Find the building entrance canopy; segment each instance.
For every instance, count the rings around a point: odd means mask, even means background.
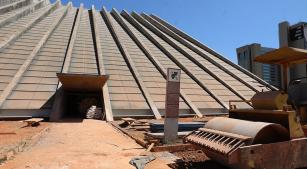
[[[87,92],[91,92],[102,91],[102,88],[106,82],[108,78],[108,76],[106,75],[97,75],[81,74],[77,74],[61,73],[57,73],[57,76],[59,80],[62,84],[62,88],[63,87],[65,91]]]

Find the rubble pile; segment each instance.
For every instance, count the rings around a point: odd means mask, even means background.
[[[87,110],[86,117],[88,119],[102,119],[102,109],[96,106],[92,106]]]

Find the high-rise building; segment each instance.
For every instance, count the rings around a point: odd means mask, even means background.
[[[260,44],[256,43],[252,43],[254,44],[247,45],[237,48],[237,54],[238,64],[253,73],[267,82],[272,85],[277,86],[275,87],[280,87],[281,83],[281,81],[280,66],[276,65],[264,64],[256,62],[254,62],[254,58],[257,56],[261,55],[272,50],[274,50],[274,48],[262,47]]]

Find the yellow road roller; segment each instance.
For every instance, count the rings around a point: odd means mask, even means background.
[[[307,97],[307,78],[303,77],[299,79],[294,79],[288,82],[288,68],[296,64],[307,63],[307,50],[287,47],[277,49],[255,58],[255,61],[268,64],[278,64],[282,66],[283,83],[282,90],[278,91],[272,91],[258,92],[248,101],[252,107],[242,109],[237,107],[238,101],[230,101],[229,117],[217,117],[208,121],[204,127],[197,130],[186,136],[183,140],[197,146],[205,152],[207,156],[216,161],[231,168],[238,169],[299,169],[307,167],[307,138],[305,137],[303,129],[306,123]]]

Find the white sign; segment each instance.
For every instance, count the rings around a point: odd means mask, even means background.
[[[180,82],[180,73],[181,73],[180,69],[168,68],[167,71],[168,72],[167,79],[169,81],[176,82]]]

